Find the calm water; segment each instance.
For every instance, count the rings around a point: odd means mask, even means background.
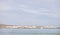
[[[0,35],[60,35],[60,29],[0,29]]]

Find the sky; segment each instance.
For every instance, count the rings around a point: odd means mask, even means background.
[[[60,0],[0,0],[0,24],[9,24],[22,25],[40,25],[38,26],[43,25],[60,25]]]

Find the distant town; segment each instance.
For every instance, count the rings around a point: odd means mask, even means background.
[[[0,24],[0,28],[4,28],[11,29],[60,29],[60,26],[31,26],[33,25],[29,26],[24,26],[16,25],[12,25]]]

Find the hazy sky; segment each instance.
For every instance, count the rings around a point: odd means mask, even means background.
[[[0,0],[0,25],[1,23],[4,24],[11,24],[24,25],[60,25],[60,0]]]

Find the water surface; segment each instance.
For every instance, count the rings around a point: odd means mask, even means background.
[[[0,35],[60,35],[60,29],[0,29]]]

